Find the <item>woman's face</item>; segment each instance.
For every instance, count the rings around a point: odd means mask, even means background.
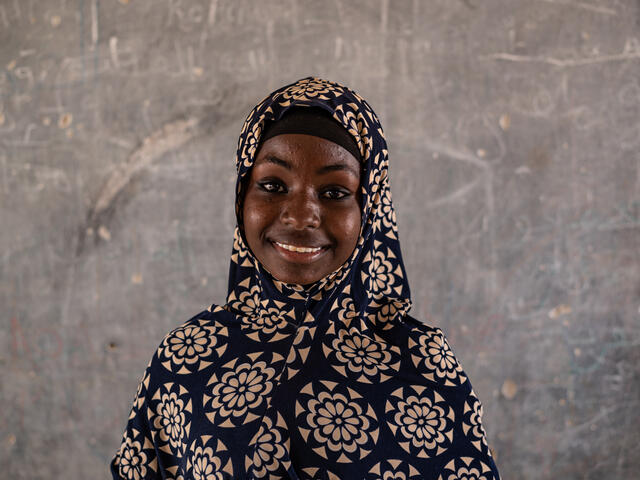
[[[360,165],[358,160],[346,150],[333,142],[314,136],[299,134],[284,134],[270,138],[261,145],[245,189],[243,208],[244,233],[250,249],[263,266],[277,279],[284,282],[305,285],[319,280],[340,267],[355,250],[360,231]]]

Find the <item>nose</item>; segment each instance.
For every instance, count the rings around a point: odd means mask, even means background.
[[[315,229],[319,227],[320,223],[320,206],[317,198],[315,198],[315,194],[310,192],[301,192],[296,195],[289,194],[283,204],[281,211],[281,220],[284,224],[297,230],[303,230],[309,228]]]

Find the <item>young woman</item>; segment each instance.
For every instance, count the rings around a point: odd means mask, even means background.
[[[441,331],[409,317],[410,295],[400,250],[387,173],[387,148],[378,119],[365,100],[339,84],[308,77],[274,92],[251,111],[243,127],[237,151],[236,227],[230,270],[227,303],[204,311],[167,335],[153,357],[139,386],[122,444],[110,466],[114,479],[210,479],[214,478],[359,479],[499,479],[499,475],[488,447],[481,422],[482,406]]]

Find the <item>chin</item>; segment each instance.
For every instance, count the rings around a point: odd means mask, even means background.
[[[280,276],[276,271],[273,275],[276,279],[285,283],[291,284],[304,285],[309,285],[314,283],[321,279],[326,275],[322,274],[302,274],[285,274],[284,272],[280,272]]]

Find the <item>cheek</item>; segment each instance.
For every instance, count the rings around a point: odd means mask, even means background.
[[[354,206],[342,214],[337,222],[336,237],[340,239],[342,256],[345,256],[345,260],[353,251],[356,246],[359,237],[361,220],[361,215],[359,206]]]
[[[255,202],[251,195],[246,196],[243,206],[243,227],[246,238],[250,241],[258,236],[263,228],[267,216],[265,213],[264,208],[261,208],[259,202]]]

